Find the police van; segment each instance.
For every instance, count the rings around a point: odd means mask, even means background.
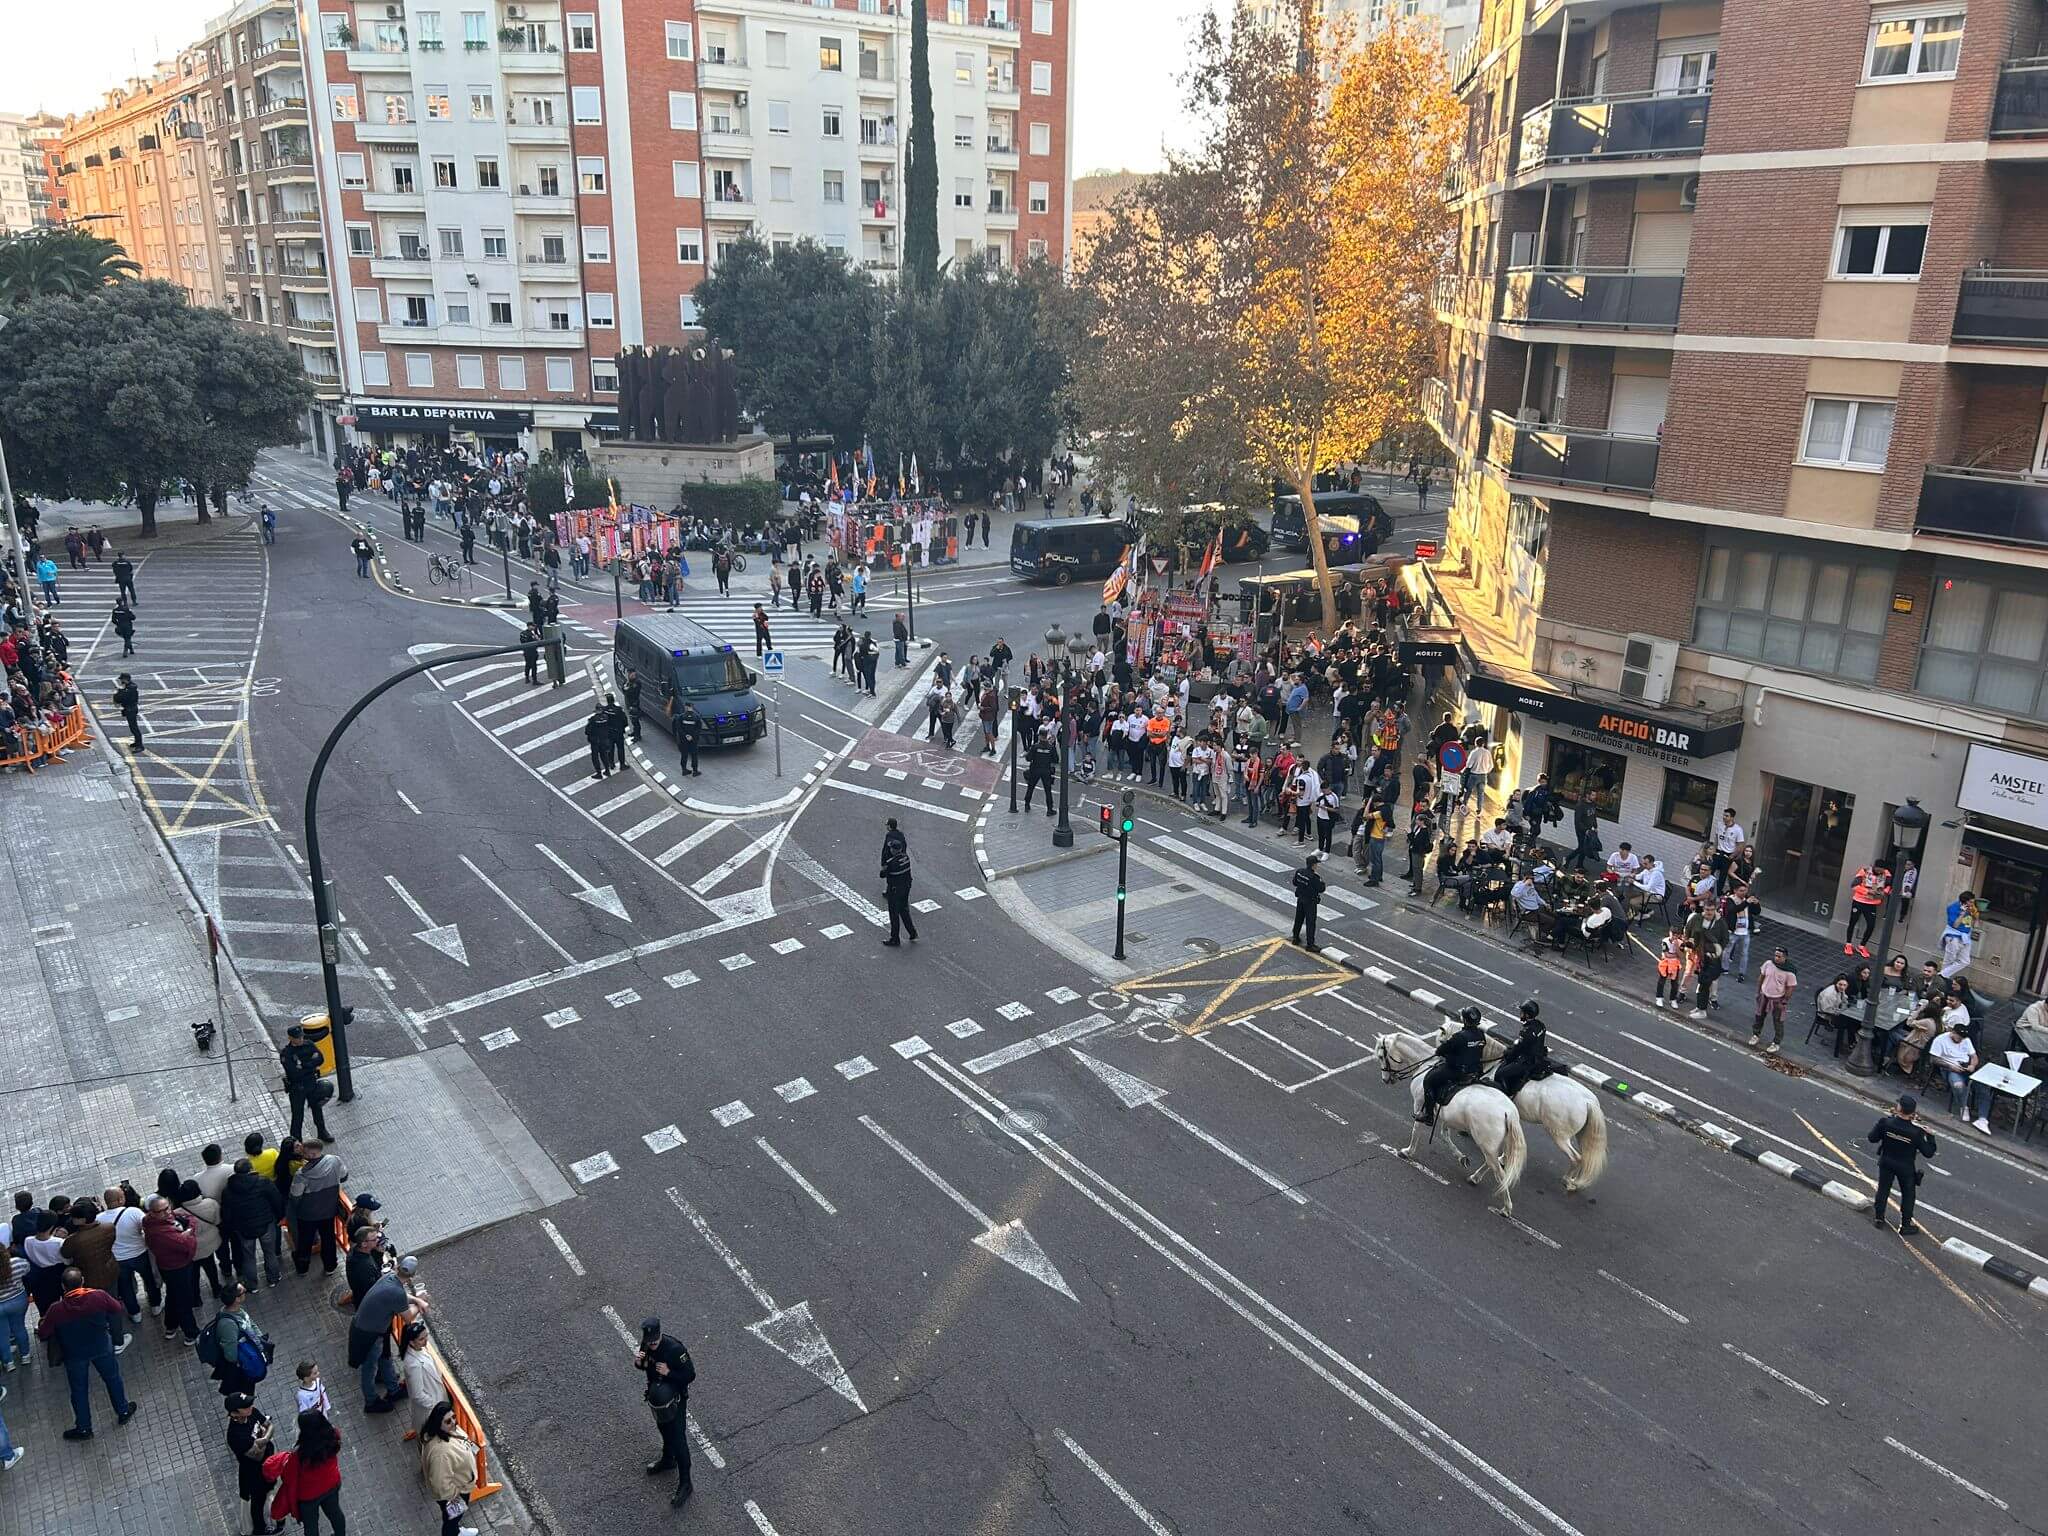
[[[1021,520],[1013,527],[1010,555],[1011,571],[1029,580],[1065,586],[1077,579],[1105,577],[1115,569],[1127,546],[1136,539],[1132,526],[1121,518],[1053,518]]]
[[[612,672],[622,694],[628,670],[636,672],[641,680],[641,713],[674,732],[674,717],[685,703],[694,707],[700,724],[700,744],[751,743],[767,735],[768,723],[765,704],[753,690],[759,676],[743,664],[734,647],[687,617],[664,614],[626,618],[616,625]]]
[[[1368,559],[1393,536],[1394,524],[1377,498],[1365,492],[1331,491],[1317,493],[1314,499],[1319,524],[1324,534],[1326,558],[1330,564],[1349,564]],[[1275,499],[1271,530],[1274,547],[1296,553],[1308,553],[1305,513],[1299,495],[1283,495]]]

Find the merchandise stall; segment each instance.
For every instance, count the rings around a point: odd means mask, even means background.
[[[832,548],[841,558],[896,569],[906,564],[928,566],[958,563],[960,546],[959,519],[940,497],[889,500],[871,499],[851,503],[831,502],[827,511],[827,536]]]
[[[572,509],[556,515],[553,520],[556,534],[564,551],[572,547],[577,536],[587,535],[593,543],[593,559],[603,565],[623,556],[630,559],[652,551],[667,557],[679,554],[684,544],[676,517],[654,508],[633,504],[616,507],[609,505]]]

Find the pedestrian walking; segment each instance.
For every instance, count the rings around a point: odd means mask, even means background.
[[[69,568],[81,570],[88,568],[84,556],[84,539],[74,527],[67,529],[62,543],[67,553]]]
[[[753,605],[752,617],[757,658],[773,647],[768,617],[762,605],[757,602]]]
[[[304,1026],[295,1024],[288,1027],[286,1045],[280,1049],[279,1060],[291,1113],[290,1136],[295,1139],[301,1136],[305,1114],[310,1111],[317,1135],[322,1142],[334,1140],[324,1122],[324,1106],[332,1095],[332,1087],[324,1081],[322,1055],[317,1044],[307,1038]]]
[[[1312,953],[1319,952],[1316,936],[1318,906],[1327,884],[1316,870],[1322,856],[1318,853],[1309,853],[1302,868],[1293,874],[1292,883],[1295,895],[1295,908],[1291,941]]]
[[[359,578],[366,579],[370,577],[370,562],[375,553],[375,547],[365,536],[358,534],[352,541],[350,547],[356,561],[357,574]]]
[[[418,1317],[423,1309],[407,1287],[417,1272],[419,1259],[407,1254],[393,1270],[384,1271],[360,1300],[350,1324],[347,1363],[356,1369],[366,1414],[388,1413],[406,1399],[391,1356],[391,1325],[401,1317],[410,1321]]]
[[[1784,1015],[1789,1000],[1797,986],[1797,974],[1790,966],[1786,949],[1781,946],[1774,950],[1773,958],[1760,967],[1754,1029],[1749,1044],[1753,1047],[1762,1043],[1762,1034],[1767,1018],[1774,1026],[1774,1039],[1765,1048],[1766,1054],[1777,1055],[1784,1042]]]
[[[61,606],[58,586],[58,568],[54,561],[47,556],[42,556],[36,563],[35,572],[45,603],[51,606]]]
[[[477,1528],[462,1523],[475,1482],[477,1445],[459,1432],[452,1403],[443,1399],[432,1404],[419,1434],[421,1476],[441,1518],[440,1536],[478,1536]]]
[[[327,1418],[315,1412],[301,1414],[297,1421],[297,1443],[291,1452],[274,1452],[262,1462],[262,1475],[278,1487],[269,1513],[280,1518],[297,1517],[306,1536],[320,1536],[322,1515],[335,1536],[345,1536],[347,1526],[340,1502],[341,1474],[337,1455],[341,1442],[340,1433]]]
[[[635,1351],[634,1362],[647,1381],[642,1395],[653,1416],[661,1444],[660,1454],[645,1467],[651,1477],[675,1469],[679,1481],[670,1501],[672,1506],[682,1505],[693,1493],[687,1427],[687,1394],[696,1374],[687,1347],[664,1333],[659,1317],[649,1317],[642,1322],[640,1347]]]
[[[910,907],[909,897],[912,884],[912,867],[905,837],[894,817],[888,818],[881,856],[881,878],[885,884],[891,935],[882,942],[889,946],[900,946],[899,931],[907,934],[913,943],[918,937]]]
[[[1874,1225],[1888,1227],[1886,1212],[1890,1189],[1896,1180],[1899,1190],[1900,1233],[1911,1236],[1922,1231],[1913,1220],[1918,1184],[1923,1176],[1916,1163],[1919,1157],[1933,1158],[1938,1150],[1934,1137],[1917,1123],[1917,1098],[1909,1093],[1900,1095],[1895,1113],[1880,1118],[1865,1139],[1879,1148],[1879,1168],[1874,1206]]]
[[[110,621],[115,632],[122,641],[123,648],[121,653],[123,657],[135,655],[134,639],[136,624],[134,611],[125,604],[117,601],[111,613]]]
[[[305,1162],[295,1175],[289,1201],[294,1235],[293,1260],[296,1273],[302,1276],[309,1272],[314,1248],[318,1246],[324,1275],[332,1275],[338,1266],[334,1225],[340,1210],[341,1186],[348,1180],[348,1169],[334,1154],[326,1152],[319,1138],[310,1138],[299,1145],[299,1154]]]
[[[123,718],[131,735],[131,751],[138,753],[146,750],[141,724],[139,691],[130,674],[123,672],[118,675],[117,687],[112,696],[112,702]]]
[[[17,1367],[30,1365],[32,1348],[25,1321],[30,1298],[27,1280],[32,1266],[24,1253],[22,1240],[0,1246],[0,1367],[11,1374]]]
[[[780,564],[772,564],[770,572],[771,598],[770,608],[777,610],[781,608],[784,583],[782,570]]]
[[[611,769],[608,759],[609,734],[607,714],[603,706],[593,707],[592,713],[582,729],[589,748],[593,779],[601,779],[609,776]]]
[[[67,1441],[86,1441],[94,1438],[89,1391],[91,1373],[97,1373],[104,1385],[119,1424],[126,1425],[135,1414],[137,1405],[128,1397],[116,1356],[116,1344],[121,1336],[121,1305],[103,1290],[87,1287],[83,1273],[74,1266],[63,1271],[63,1295],[38,1323],[38,1338],[56,1342],[64,1359],[75,1423],[61,1435]]]
[[[271,1421],[257,1409],[252,1394],[237,1391],[226,1399],[227,1423],[226,1438],[228,1450],[237,1472],[237,1496],[247,1504],[249,1512],[249,1536],[273,1536],[284,1529],[282,1522],[271,1523],[264,1509],[272,1483],[263,1474],[263,1464],[273,1452]]]
[[[673,724],[680,760],[679,773],[690,776],[701,776],[699,757],[699,740],[701,733],[701,723],[694,704],[684,702],[673,717]]]
[[[722,546],[715,552],[713,560],[713,570],[720,596],[729,596],[729,583],[733,564],[731,554]]]
[[[277,525],[276,513],[267,504],[260,509],[260,526],[263,543],[274,545]]]

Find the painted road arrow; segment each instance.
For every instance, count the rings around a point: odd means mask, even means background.
[[[402,885],[395,877],[386,875],[386,882],[413,915],[423,926],[422,930],[415,932],[413,936],[464,967],[469,965],[465,947],[456,924],[435,924],[423,907]]]
[[[983,1230],[971,1240],[975,1245],[1072,1300],[1077,1300],[1060,1273],[1019,1219],[997,1224],[962,1193],[869,1116],[862,1115],[859,1121],[967,1214]]]
[[[537,850],[575,883],[578,888],[571,893],[575,898],[609,913],[622,921],[627,919],[626,909],[612,884],[593,885],[546,845],[536,843]]]
[[[782,1309],[696,1209],[673,1186],[665,1191],[668,1197],[768,1315],[748,1327],[748,1331],[835,1391],[864,1415],[868,1410],[806,1302]]]
[[[1121,1106],[1128,1109],[1149,1105],[1176,1125],[1253,1175],[1295,1204],[1308,1204],[1307,1198],[1286,1181],[1243,1156],[1166,1105],[1163,1101],[1167,1091],[1071,1046],[1071,1054],[1092,1072],[1116,1097]]]

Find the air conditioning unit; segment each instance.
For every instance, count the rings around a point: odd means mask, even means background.
[[[745,91],[736,92],[735,98],[736,106],[742,109],[748,108],[750,101],[750,93]]]
[[[1681,209],[1696,209],[1697,203],[1700,177],[1692,174],[1681,181],[1679,198]]]
[[[505,11],[506,19],[511,20],[521,19],[522,14],[521,8],[516,5],[507,5]]]
[[[1620,691],[1622,695],[1653,706],[1668,702],[1673,681],[1678,650],[1678,641],[1631,633],[1626,642],[1622,664]]]
[[[401,19],[402,13],[402,6],[395,4],[387,5],[386,15],[388,19],[396,20]]]

